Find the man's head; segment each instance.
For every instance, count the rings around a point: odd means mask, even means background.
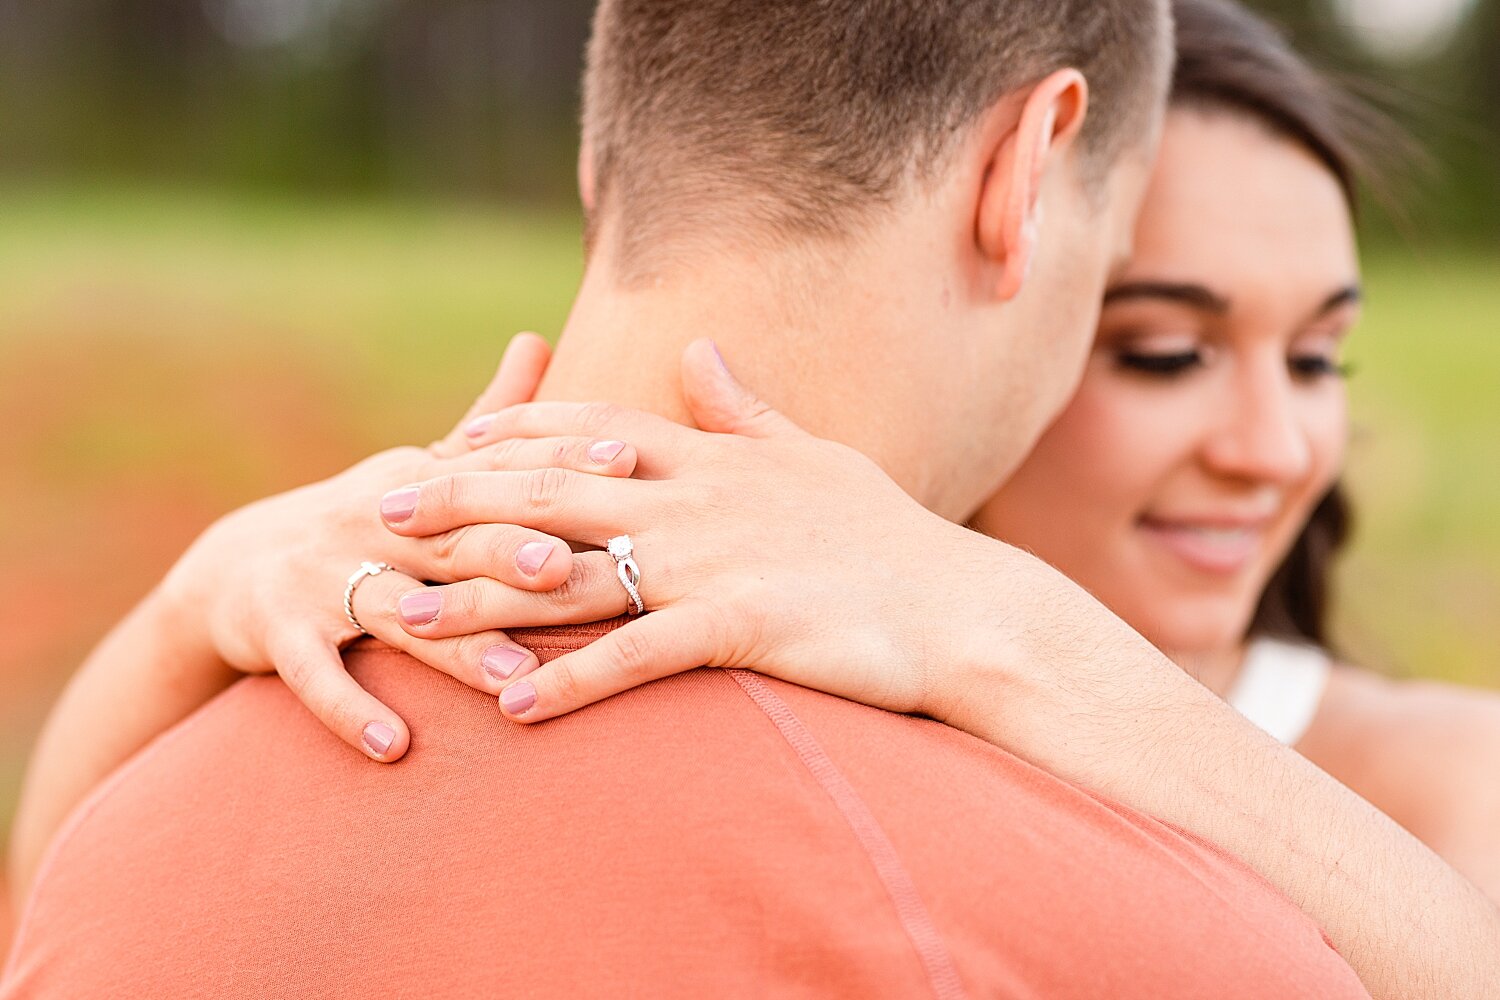
[[[1067,397],[1079,375],[1109,265],[1126,243],[1153,147],[1170,68],[1170,27],[1165,0],[601,0],[589,49],[580,178],[589,219],[590,270],[623,296],[736,270],[761,274],[758,306],[780,302],[783,324],[812,332],[796,348],[799,375],[856,382],[880,429],[922,433],[933,459],[905,482],[948,513],[979,500],[1017,460]],[[812,408],[805,392],[779,386],[765,363],[747,373],[798,419],[899,466],[890,437]],[[973,471],[944,498],[930,495],[937,476],[950,477],[959,462]],[[917,423],[888,416],[896,401],[924,409]],[[720,334],[741,357],[760,347]]]

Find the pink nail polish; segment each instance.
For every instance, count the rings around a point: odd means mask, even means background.
[[[394,739],[395,731],[392,726],[379,722],[371,722],[364,729],[362,735],[362,741],[371,752],[382,757],[388,750]]]
[[[519,569],[527,576],[535,576],[540,570],[553,552],[554,548],[552,544],[543,542],[531,542],[522,546],[518,552],[516,560]]]
[[[621,441],[599,441],[591,445],[588,450],[588,456],[595,464],[606,465],[615,459],[624,449],[625,443]]]
[[[534,687],[529,681],[521,680],[507,687],[500,695],[500,704],[506,713],[512,715],[519,715],[530,709],[536,703],[536,692]]]
[[[404,622],[409,625],[425,625],[435,620],[441,609],[442,600],[440,592],[433,590],[425,590],[410,592],[400,598],[398,604],[399,612]]]
[[[494,424],[496,420],[496,414],[487,414],[476,418],[467,423],[463,429],[464,434],[471,438],[476,438],[484,435]]]
[[[385,520],[392,523],[402,523],[411,517],[417,505],[420,492],[419,487],[407,487],[385,494],[380,503],[381,513]]]
[[[529,654],[523,650],[511,647],[492,646],[482,654],[481,661],[482,667],[489,676],[500,681],[510,678],[521,665],[529,659]]]

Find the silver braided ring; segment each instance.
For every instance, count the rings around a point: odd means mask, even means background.
[[[616,560],[618,578],[628,594],[630,602],[628,613],[634,615],[642,614],[646,608],[639,592],[640,574],[639,568],[633,557],[633,545],[628,535],[621,535],[607,540],[607,552]]]
[[[362,635],[370,634],[357,619],[353,610],[353,599],[358,586],[367,578],[375,577],[384,572],[393,570],[392,566],[383,562],[366,562],[361,563],[360,568],[348,578],[344,592],[343,605],[346,617],[352,626]]]

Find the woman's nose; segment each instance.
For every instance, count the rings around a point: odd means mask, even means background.
[[[1246,371],[1238,378],[1224,401],[1223,420],[1206,443],[1205,456],[1208,463],[1218,474],[1246,480],[1284,485],[1296,482],[1309,473],[1312,462],[1312,447],[1305,429],[1298,418],[1294,387],[1282,361],[1278,364],[1279,372]]]

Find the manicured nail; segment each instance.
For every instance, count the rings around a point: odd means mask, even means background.
[[[540,570],[553,552],[555,547],[550,543],[542,542],[531,542],[522,546],[518,552],[516,559],[517,566],[526,576],[535,576]]]
[[[530,657],[526,651],[512,647],[492,646],[482,654],[481,661],[484,671],[493,678],[502,681],[510,678],[515,672]]]
[[[442,601],[441,594],[435,590],[412,591],[402,596],[398,601],[399,612],[404,622],[409,625],[422,625],[432,622],[440,613]]]
[[[534,687],[529,681],[521,680],[507,687],[500,695],[500,703],[505,712],[511,715],[519,715],[530,709],[536,703],[536,692]]]
[[[625,447],[625,442],[612,440],[595,442],[588,448],[588,456],[595,464],[606,465],[615,459]]]
[[[394,739],[395,731],[391,726],[381,722],[371,722],[363,730],[362,739],[366,747],[377,756],[383,756],[388,750]]]
[[[387,493],[382,499],[380,505],[381,515],[390,523],[400,523],[410,519],[416,507],[420,493],[419,487],[407,487]]]
[[[495,423],[497,415],[492,413],[475,418],[465,425],[463,429],[464,434],[471,438],[476,438],[484,435]]]

